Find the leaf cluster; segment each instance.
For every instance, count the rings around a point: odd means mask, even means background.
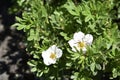
[[[82,1],[77,0],[71,1],[73,0],[68,0],[58,1],[59,3],[55,5],[51,5],[54,3],[55,4],[54,0],[44,0],[31,0],[33,1],[28,1],[28,3],[29,7],[22,13],[22,18],[18,17],[16,17],[17,22],[13,25],[16,26],[18,30],[23,30],[26,34],[27,51],[34,57],[28,61],[28,63],[31,67],[31,71],[36,73],[37,76],[46,78],[44,79],[47,80],[54,80],[52,79],[60,80],[64,78],[67,78],[75,80],[90,80],[92,79],[101,80],[101,75],[100,77],[97,75],[108,73],[110,79],[117,78],[119,78],[120,74],[120,62],[119,64],[120,58],[120,32],[118,26],[119,24],[113,20],[120,18],[119,17],[119,12],[117,17],[112,17],[116,14],[110,12],[117,12],[113,9],[119,5],[114,3],[120,3],[120,1],[109,0],[103,1],[105,0],[80,0]],[[94,39],[92,46],[88,47],[87,46],[87,51],[85,54],[81,51],[75,52],[72,51],[68,44],[68,41],[73,38],[72,37],[74,33],[80,31],[81,31],[87,34],[89,33],[93,35]],[[42,51],[46,50],[49,46],[54,45],[54,44],[59,46],[63,51],[63,55],[62,57],[56,64],[48,66],[44,65],[43,60],[41,56]]]

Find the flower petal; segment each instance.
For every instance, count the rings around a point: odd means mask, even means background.
[[[42,55],[44,63],[44,64],[48,65],[53,64],[55,64],[58,57],[59,59],[62,55],[62,50],[60,49],[55,45],[52,46],[47,49],[47,50],[42,52]],[[51,56],[50,58],[51,54],[55,54],[56,57],[55,58],[51,58]]]
[[[56,63],[56,59],[54,59],[48,58],[48,62],[52,64],[55,64]]]
[[[93,40],[93,36],[90,34],[86,34],[88,35],[85,35],[84,41],[87,45],[91,45]]]
[[[55,64],[56,63],[56,59],[52,59],[49,57],[45,57],[47,58],[43,58],[44,64],[47,65]]]
[[[49,65],[52,64],[48,61],[50,60],[45,59],[43,61],[45,65]]]
[[[84,46],[82,49],[83,53],[86,53],[87,50]]]
[[[73,39],[77,42],[79,42],[83,40],[84,36],[85,36],[83,32],[80,31],[80,32],[75,33],[73,37]]]
[[[57,47],[56,45],[52,45],[49,49],[53,51],[55,51]]]
[[[56,54],[56,58],[60,58],[62,55],[62,50],[60,49],[55,45],[54,45],[49,48],[53,51],[52,52]]]
[[[63,53],[62,54],[62,50],[57,48],[56,53],[56,58],[60,58],[61,57]]]
[[[70,46],[70,47],[74,47],[76,42],[72,39],[68,41],[68,42]]]
[[[47,52],[48,51],[43,51],[42,54],[43,59],[49,56]]]
[[[75,46],[76,47],[77,46],[77,42],[74,42],[76,41],[72,39],[68,41],[69,44],[72,49],[72,50],[76,52]]]

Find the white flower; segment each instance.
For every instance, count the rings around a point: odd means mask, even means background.
[[[68,41],[68,42],[73,51],[77,52],[75,51],[79,50],[78,51],[82,50],[84,54],[87,50],[86,47],[91,45],[93,40],[93,36],[90,34],[86,34],[86,35],[82,32],[81,31],[76,33],[75,33],[73,37],[74,38]]]
[[[55,64],[57,59],[59,59],[62,55],[62,50],[60,49],[55,45],[52,46],[47,49],[47,50],[42,52],[42,55],[44,63],[47,65]]]

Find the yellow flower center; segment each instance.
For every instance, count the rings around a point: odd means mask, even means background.
[[[78,42],[78,47],[82,48],[86,45],[85,44],[84,42]]]
[[[55,59],[56,58],[56,54],[55,53],[51,53],[50,57],[51,59]]]

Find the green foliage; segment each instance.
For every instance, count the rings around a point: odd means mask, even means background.
[[[28,5],[30,0],[10,0],[11,5],[12,3],[11,8],[10,6],[8,10],[10,14],[13,14],[17,15],[24,11],[24,10],[28,10],[29,6],[30,5]]]
[[[30,2],[29,0],[26,9],[23,11],[22,18],[16,17],[17,22],[13,25],[16,26],[18,30],[23,30],[26,34],[26,40],[27,46],[26,50],[33,56],[33,59],[29,60],[28,63],[31,67],[31,71],[36,73],[37,76],[41,77],[41,76],[45,78],[45,80],[61,80],[64,76],[67,78],[75,80],[90,80],[94,79],[98,80],[102,78],[97,75],[108,73],[110,79],[117,78],[119,78],[120,74],[120,32],[118,28],[118,23],[114,22],[114,19],[118,19],[119,17],[119,7],[118,10],[118,17],[112,17],[116,15],[110,12],[115,12],[114,7],[116,7],[120,1],[109,0],[103,1],[105,0],[81,0],[81,2],[78,1],[76,5],[77,0],[73,1],[71,0],[58,1],[59,4],[54,5],[50,5],[55,2],[51,0],[48,0],[48,2],[44,2],[41,0],[31,0]],[[85,54],[81,51],[75,52],[72,51],[68,44],[68,41],[73,38],[72,37],[74,33],[80,31],[81,31],[87,34],[88,33],[92,34],[94,38],[92,46],[87,47],[87,51]],[[50,47],[48,46],[54,45],[54,44],[58,45],[63,51],[63,55],[56,64],[48,66],[44,65],[43,60],[41,55],[43,51]],[[21,4],[21,2],[18,3]]]

